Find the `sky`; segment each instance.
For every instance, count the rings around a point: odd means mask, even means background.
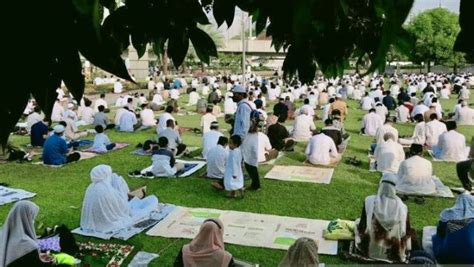
[[[407,21],[411,17],[425,10],[440,7],[440,6],[446,8],[452,12],[459,13],[460,0],[415,0],[415,1],[409,16],[408,15]],[[240,34],[241,24],[241,20],[240,18],[241,14],[240,10],[237,10],[235,19],[233,24],[231,28],[227,30],[225,26],[219,30],[224,34],[225,38],[230,38],[233,36]]]

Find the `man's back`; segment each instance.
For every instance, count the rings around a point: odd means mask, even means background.
[[[438,147],[441,151],[440,158],[444,160],[448,160],[459,161],[466,160],[467,156],[466,149],[466,143],[464,135],[461,134],[454,130],[452,130],[442,134],[439,138]]]
[[[66,141],[56,134],[54,134],[48,138],[45,142],[44,144],[43,155],[43,161],[45,164],[54,165],[60,165],[66,163],[66,158],[65,154],[67,153],[67,146]]]
[[[125,111],[122,115],[120,119],[120,131],[133,132],[134,130],[133,126],[135,125],[137,121],[136,120],[135,114],[129,111]]]
[[[43,146],[45,141],[44,137],[43,136],[48,134],[48,126],[41,121],[40,121],[36,123],[31,127],[31,134],[30,132],[31,140],[31,145],[34,146]]]
[[[432,146],[438,144],[439,138],[439,136],[443,133],[447,131],[446,125],[443,123],[437,120],[433,120],[431,121],[426,123],[425,128],[426,126],[426,143],[428,146]]]
[[[204,158],[208,158],[207,157],[208,152],[216,146],[219,139],[219,137],[223,136],[224,135],[220,132],[216,130],[211,130],[203,135],[203,148],[202,155]]]
[[[220,145],[216,145],[211,149],[209,151],[207,159],[207,177],[216,178],[220,178],[222,179],[224,177],[225,167],[229,151]]]
[[[309,143],[306,149],[306,153],[309,161],[313,164],[319,164],[326,165],[330,164],[331,155],[337,155],[337,149],[332,139],[324,134],[319,134],[314,136],[310,139]]]
[[[270,140],[271,144],[275,149],[279,150],[283,149],[284,145],[284,141],[283,140],[289,137],[289,133],[285,126],[280,124],[281,123],[275,123],[268,128],[268,136]]]
[[[170,128],[166,128],[166,129],[160,132],[159,137],[166,137],[168,140],[168,147],[171,149],[176,149],[181,140],[178,132],[174,129]]]
[[[96,112],[94,116],[93,126],[101,125],[104,129],[107,127],[107,122],[108,120],[106,114],[102,112]]]
[[[321,132],[330,137],[334,142],[336,146],[339,146],[342,142],[342,134],[340,130],[340,129],[337,128],[332,126],[327,126],[323,128]]]

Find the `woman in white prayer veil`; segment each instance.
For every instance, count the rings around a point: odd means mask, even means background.
[[[92,184],[87,188],[83,203],[81,218],[81,229],[84,231],[104,233],[114,232],[128,227],[142,218],[149,216],[152,211],[157,209],[158,205],[158,199],[154,196],[150,196],[142,200],[135,198],[128,202],[128,186],[122,177],[113,173],[111,167],[107,165],[98,165],[92,169],[91,174]]]
[[[377,195],[366,197],[362,213],[361,218],[356,221],[355,236],[355,240],[357,251],[361,256],[370,258],[374,260],[395,263],[399,263],[406,262],[408,253],[412,248],[412,238],[416,245],[416,237],[415,232],[410,226],[407,206],[402,201],[396,194],[395,186],[398,178],[395,174],[384,174],[380,183]]]

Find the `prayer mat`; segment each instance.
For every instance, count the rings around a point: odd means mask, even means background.
[[[90,159],[95,157],[99,154],[89,152],[79,151],[74,151],[80,154],[81,156],[79,161]],[[53,168],[57,168],[62,167],[69,164],[76,163],[74,162],[73,162],[61,165],[52,165],[44,164],[43,160],[38,162],[33,162],[32,164],[45,166]]]
[[[126,244],[102,243],[97,243],[88,241],[90,242],[78,242],[77,244],[79,248],[79,257],[82,262],[82,266],[98,266],[117,267],[122,265],[127,257],[133,252],[134,246]]]
[[[71,231],[74,234],[85,236],[94,237],[101,239],[108,240],[114,238],[123,240],[127,240],[149,228],[165,218],[171,213],[175,210],[176,206],[167,204],[159,204],[159,210],[154,211],[150,214],[149,218],[142,218],[137,221],[132,225],[118,231],[109,233],[100,233],[96,232],[84,231],[79,227]]]
[[[148,152],[145,152],[143,149],[139,148],[141,149],[137,149],[131,152],[131,154],[142,156],[151,156],[152,154]]]
[[[278,159],[282,158],[283,157],[285,153],[283,152],[279,152],[278,156],[275,158],[268,161],[260,162],[259,163],[259,164],[266,165],[274,165]]]
[[[244,212],[199,208],[188,208],[178,206],[175,211],[147,232],[146,234],[150,236],[157,236],[171,238],[182,238],[191,239],[195,237],[204,221],[211,218],[220,219],[224,224],[225,233],[224,240],[227,243],[245,246],[268,248],[286,250],[300,237],[306,237],[314,239],[318,246],[319,250],[319,254],[337,255],[338,242],[323,239],[323,230],[327,228],[329,221],[261,214]]]
[[[200,161],[189,161],[179,160],[180,159],[176,160],[176,163],[183,163],[185,166],[184,170],[179,171],[175,176],[179,177],[180,178],[187,177],[191,175],[199,170],[205,166],[206,166],[206,162]],[[147,172],[151,172],[153,166],[149,166],[141,171],[142,177],[140,178],[147,178],[151,179],[155,178],[154,176],[150,177],[148,177],[145,175]]]
[[[129,264],[128,267],[144,267],[148,266],[150,262],[159,257],[159,254],[152,253],[141,251],[139,251],[132,260]]]
[[[0,186],[0,206],[3,205],[10,203],[16,202],[21,200],[31,198],[33,197],[37,194],[20,189],[10,188],[8,187]]]
[[[127,143],[115,143],[116,145],[113,149],[106,152],[97,152],[93,150],[95,149],[89,148],[83,151],[85,152],[89,152],[99,154],[107,154],[105,153],[110,152],[118,150],[129,146],[129,144]]]
[[[272,168],[265,176],[264,178],[271,179],[286,181],[304,182],[317,183],[329,184],[331,181],[333,175],[334,169],[328,168],[307,167],[303,166],[281,166],[277,165]]]
[[[445,160],[437,158],[435,156],[434,152],[431,150],[427,150],[429,154],[432,158],[433,161],[440,162],[456,162],[458,161],[450,160]],[[467,157],[463,160],[467,160],[468,158],[468,156],[470,152],[470,147],[468,146],[467,145],[464,152],[466,156]]]
[[[185,151],[186,152],[184,152],[178,156],[175,157],[177,158],[181,158],[185,157],[185,153],[187,157],[189,154],[194,152],[200,149],[199,147],[187,147]]]
[[[424,227],[423,227],[422,246],[423,249],[429,254],[433,256],[434,256],[433,248],[433,244],[432,237],[436,234],[437,228],[436,226],[426,226]]]
[[[454,198],[454,196],[451,190],[448,186],[445,186],[439,178],[433,175],[432,179],[436,186],[436,193],[428,195],[420,194],[412,194],[410,193],[408,194],[401,191],[397,190],[397,193],[400,194],[410,196],[418,196],[435,197],[450,198]]]
[[[305,166],[312,167],[330,168],[336,168],[338,164],[342,161],[342,156],[341,154],[341,158],[336,162],[326,165],[317,164],[313,164],[307,160],[306,159],[303,163]]]

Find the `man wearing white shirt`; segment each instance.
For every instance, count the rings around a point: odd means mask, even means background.
[[[211,123],[215,121],[217,121],[217,119],[212,113],[212,106],[207,106],[206,110],[206,114],[204,114],[201,118],[200,126],[201,126],[202,133],[204,134],[210,131]]]
[[[449,99],[450,92],[448,88],[447,88],[445,84],[443,87],[444,88],[440,90],[440,98],[443,99]]]
[[[461,103],[461,107],[457,112],[454,117],[454,119],[457,123],[459,125],[474,125],[474,109],[469,108],[468,104],[465,100]]]
[[[308,115],[314,118],[315,113],[314,108],[310,105],[309,100],[307,97],[304,101],[304,105],[299,109],[302,110],[306,110]]]
[[[373,98],[370,97],[368,92],[366,92],[364,97],[362,98],[361,102],[361,106],[362,110],[366,110],[367,111],[373,108],[374,108],[375,103],[373,99]]]
[[[170,89],[169,91],[169,95],[171,99],[178,100],[179,98],[180,92],[179,94],[179,89]]]
[[[415,128],[412,137],[408,138],[400,138],[399,141],[400,144],[404,145],[419,144],[423,146],[425,144],[426,140],[426,123],[424,122],[424,118],[422,114],[418,114],[414,117],[414,121],[418,124],[415,125]]]
[[[84,101],[85,107],[81,109],[79,116],[80,119],[85,122],[86,125],[88,125],[92,124],[94,120],[94,116],[95,112],[94,111],[91,107],[92,102],[88,99]]]
[[[43,121],[44,117],[44,116],[41,111],[41,109],[39,106],[35,106],[33,111],[34,112],[27,116],[27,128],[28,132],[31,132],[31,127],[38,122]]]
[[[202,153],[202,157],[207,160],[208,153],[217,145],[219,138],[224,135],[219,131],[219,125],[217,121],[213,121],[210,127],[210,131],[207,132],[203,134],[203,144],[202,149],[203,147]]]
[[[54,104],[52,112],[51,117],[52,122],[58,122],[62,120],[62,116],[64,111],[63,103],[59,100],[56,100]]]
[[[268,137],[268,136],[259,130],[257,134],[258,134],[258,163],[268,161],[277,157],[278,155],[278,151],[272,148],[272,146]],[[260,127],[261,130],[264,127]]]
[[[338,162],[341,156],[338,154],[336,146],[332,138],[329,137],[322,133],[315,135],[310,139],[305,151],[306,156],[308,161],[312,164],[319,165],[327,165],[332,164]]]
[[[229,115],[233,115],[235,112],[237,108],[237,104],[233,101],[233,96],[234,95],[230,94],[229,95],[225,101],[224,102],[224,114]]]
[[[364,116],[362,122],[362,128],[361,132],[366,135],[371,136],[375,136],[376,134],[377,129],[383,125],[383,122],[380,116],[376,114],[376,112],[374,108],[373,108],[369,110],[369,113]]]
[[[105,111],[104,111],[105,113],[109,112],[108,105],[106,101],[105,100],[105,94],[102,94],[101,93],[100,98],[96,99],[94,103],[94,108],[95,112],[96,112],[100,111],[98,109],[99,106],[104,106]]]
[[[307,110],[300,110],[300,115],[297,116],[294,121],[294,126],[291,137],[299,141],[308,141],[311,137],[313,135],[313,131],[317,129],[315,125],[312,117],[308,115],[308,114]]]
[[[468,90],[466,86],[463,86],[459,93],[459,99],[465,100],[469,100],[470,94],[469,88]]]
[[[379,115],[383,123],[384,121],[385,123],[386,118],[388,114],[388,109],[380,102],[379,101],[376,105],[375,110],[376,110],[376,114]]]
[[[405,106],[403,102],[400,102],[399,106],[396,108],[397,118],[397,122],[403,123],[407,123],[408,122],[410,118],[410,114],[409,109]]]
[[[398,181],[396,187],[397,191],[403,194],[422,195],[430,195],[436,193],[436,186],[432,178],[432,166],[431,162],[421,157],[423,150],[422,145],[416,144],[411,144],[410,151],[411,157],[401,162],[399,167],[398,176]]]
[[[411,117],[413,118],[417,115],[419,114],[424,115],[425,112],[429,110],[428,106],[424,105],[424,104],[421,100],[413,109],[411,113]]]
[[[213,148],[209,150],[207,160],[207,170],[206,177],[212,178],[223,179],[224,177],[225,167],[229,152],[226,148],[228,143],[228,138],[221,135],[218,139],[217,144]],[[223,188],[223,182],[220,187]]]
[[[446,121],[447,131],[439,136],[438,144],[435,146],[433,146],[433,153],[436,158],[446,161],[453,161],[457,162],[462,161],[467,159],[468,151],[469,147],[466,147],[466,143],[464,135],[461,134],[456,131],[457,125],[455,121]]]
[[[376,143],[377,145],[383,142],[384,142],[385,138],[384,139],[385,134],[389,133],[393,137],[392,139],[396,142],[398,142],[399,137],[399,133],[397,129],[392,126],[393,119],[387,119],[383,125],[377,129],[375,137],[376,139]]]
[[[165,103],[161,94],[157,93],[153,96],[153,98],[151,104],[151,109],[154,111],[158,111],[163,109],[164,108],[163,106]]]
[[[439,121],[438,118],[437,114],[431,114],[430,117],[430,121],[426,123],[426,146],[431,147],[438,144],[439,136],[444,133],[447,132],[446,124],[442,122]]]
[[[114,84],[113,92],[116,94],[121,94],[123,90],[123,86],[119,79],[118,78]]]
[[[136,126],[138,122],[135,114],[131,111],[129,109],[126,105],[124,108],[126,110],[121,114],[119,124],[119,131],[126,132],[132,132],[135,130],[135,126]]]
[[[157,134],[160,134],[160,132],[165,130],[167,127],[167,122],[170,118],[171,119],[174,121],[175,121],[174,116],[173,118],[172,114],[174,110],[172,106],[167,106],[165,110],[165,112],[160,115],[158,124],[157,129]]]
[[[374,154],[377,164],[377,171],[384,173],[392,173],[396,174],[398,172],[400,163],[405,159],[405,153],[403,147],[395,140],[395,136],[390,132],[384,134],[382,142],[377,144]]]
[[[148,104],[142,104],[141,107],[142,109],[140,113],[140,117],[142,121],[142,125],[146,127],[154,127],[156,126],[156,122],[154,113],[153,112],[148,106]]]
[[[197,103],[200,98],[199,94],[196,92],[196,88],[192,88],[190,93],[189,96],[189,100],[187,106],[192,106],[197,105]]]

